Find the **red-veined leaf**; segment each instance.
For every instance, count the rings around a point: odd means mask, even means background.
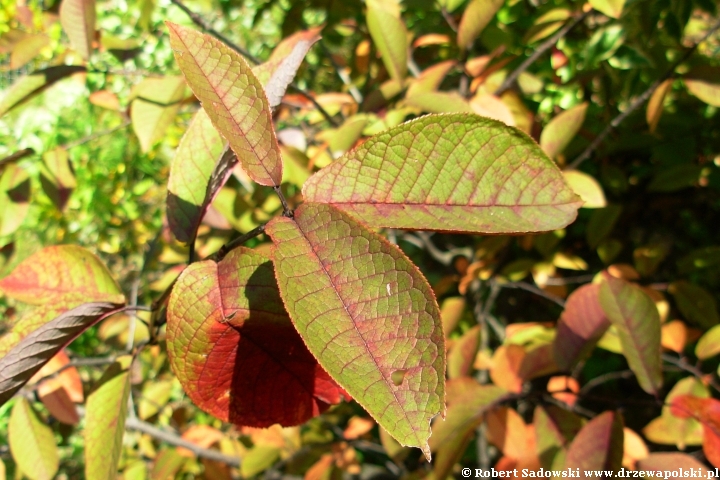
[[[311,177],[304,186],[303,194],[306,201],[328,203],[372,225],[393,228],[485,233],[511,233],[560,229],[574,220],[581,202],[565,183],[561,173],[550,159],[540,150],[535,142],[524,134],[499,122],[473,115],[450,114],[446,115],[429,115],[404,124],[377,135]]]
[[[74,49],[86,60],[89,58],[92,48],[92,43],[95,33],[96,9],[95,0],[62,0],[60,7],[60,22]]]
[[[15,232],[23,223],[30,207],[30,201],[31,183],[30,178],[25,169],[16,164],[8,164],[0,173],[0,213],[0,237],[9,235]]]
[[[657,393],[663,384],[662,363],[660,358],[661,344],[661,333],[659,313],[652,299],[641,289],[635,285],[609,275],[605,275],[600,287],[599,300],[605,315],[616,328],[621,342],[623,353],[627,360],[630,368],[635,374],[641,387],[647,392],[653,394]]]
[[[167,22],[172,46],[176,59],[190,86],[218,131],[228,140],[232,149],[236,154],[244,171],[255,181],[263,185],[280,185],[282,178],[282,161],[274,130],[268,101],[262,86],[240,54],[213,38],[191,29]]]
[[[50,305],[62,302],[74,302],[105,301],[113,303],[124,303],[124,298],[120,289],[101,260],[91,252],[81,247],[73,245],[59,245],[47,247],[25,259],[7,276],[0,280],[0,292],[22,302],[38,305]]]
[[[60,350],[68,344],[84,331],[118,308],[121,304],[105,303],[86,303],[65,312],[45,323],[25,336],[0,359],[0,405],[4,404],[10,398],[38,371]]]
[[[674,416],[684,419],[693,418],[699,421],[703,427],[703,451],[708,461],[714,466],[720,468],[720,401],[713,398],[702,398],[690,395],[682,395],[673,399],[671,405],[671,411]]]
[[[555,359],[560,369],[567,371],[573,368],[577,362],[586,357],[610,325],[603,311],[599,301],[599,294],[600,286],[596,284],[588,284],[580,287],[568,297],[564,310],[558,322],[557,332],[554,342],[554,351]]]
[[[504,2],[504,0],[471,0],[464,12],[458,27],[457,40],[458,45],[462,50],[470,49],[472,44],[486,26],[488,25]]]
[[[95,389],[88,397],[86,408],[85,433],[85,474],[87,479],[108,480],[113,480],[117,478],[118,462],[122,448],[122,442],[128,409],[128,401],[130,389],[129,369],[132,359],[129,355],[120,358],[106,370]]]
[[[588,105],[587,103],[582,103],[563,112],[556,116],[546,125],[541,134],[539,144],[549,157],[553,158],[562,153],[575,136],[580,129],[584,121]]]
[[[59,466],[58,454],[52,429],[43,422],[25,398],[19,398],[13,407],[8,424],[8,440],[13,458],[22,473],[31,480],[50,480],[55,477]]]
[[[85,67],[79,66],[61,65],[37,71],[29,75],[20,77],[8,88],[0,101],[0,118],[14,108],[38,94],[46,88],[61,79],[76,73],[86,71]]]
[[[282,298],[296,328],[322,366],[392,435],[403,445],[421,447],[428,458],[430,454],[427,440],[430,435],[430,420],[444,409],[445,348],[438,306],[431,289],[424,277],[399,249],[332,206],[304,203],[295,212],[294,219],[284,217],[274,218],[265,229],[274,242],[274,264]]]
[[[623,419],[619,413],[611,412],[604,412],[591,420],[580,430],[568,448],[565,464],[565,468],[574,469],[578,468],[582,471],[595,470],[616,471],[620,470],[623,453]]]
[[[391,78],[399,82],[405,78],[407,71],[407,53],[408,47],[407,30],[400,16],[399,5],[392,1],[384,0],[369,0],[367,4],[367,11],[366,16],[367,26],[373,41],[381,55],[384,64]]]
[[[185,96],[186,86],[183,78],[179,76],[168,76],[161,78],[147,78],[133,88],[131,95],[133,99],[131,107],[131,117],[132,127],[139,140],[143,152],[148,152],[156,142],[163,138],[167,129],[172,123],[180,107],[180,103]]]
[[[209,260],[193,264],[184,271],[173,288],[168,307],[168,352],[173,369],[190,398],[202,409],[224,420],[240,425],[267,427],[275,423],[287,426],[300,424],[339,402],[342,391],[309,353],[285,312],[269,260],[257,252],[244,248],[234,250],[219,263]]]
[[[664,452],[660,453],[652,453],[645,458],[637,461],[637,469],[652,472],[656,472],[656,476],[661,476],[667,471],[673,472],[683,468],[686,471],[694,470],[696,472],[702,472],[701,478],[709,478],[708,474],[710,471],[703,463],[696,458],[687,454],[675,452]]]

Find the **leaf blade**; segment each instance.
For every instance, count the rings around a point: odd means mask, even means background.
[[[59,467],[59,459],[54,437],[52,430],[39,419],[36,413],[25,398],[20,398],[13,407],[8,426],[8,438],[12,455],[20,470],[32,480],[51,480],[55,475]]]
[[[60,7],[60,22],[70,41],[75,50],[81,55],[83,59],[88,60],[92,49],[92,41],[95,33],[96,11],[95,0],[63,0]]]

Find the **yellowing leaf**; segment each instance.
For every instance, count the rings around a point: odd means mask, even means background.
[[[401,81],[405,78],[407,71],[407,56],[408,44],[406,28],[399,14],[399,9],[395,10],[387,6],[392,2],[377,0],[367,1],[367,26],[374,43],[381,55],[384,64],[391,78],[397,81]]]
[[[59,466],[58,454],[53,433],[50,427],[46,425],[39,418],[27,400],[21,397],[17,401],[13,407],[8,425],[8,439],[12,455],[20,471],[31,480],[50,480],[54,478]]]
[[[421,112],[436,113],[454,113],[458,112],[471,113],[474,111],[467,100],[455,92],[435,92],[431,91],[417,93],[412,96],[408,96],[404,104],[409,107],[418,108]]]
[[[304,200],[331,204],[371,225],[391,228],[439,230],[461,232],[506,233],[550,230],[562,228],[575,218],[579,199],[566,185],[560,172],[529,137],[499,122],[472,115],[431,115],[406,123],[375,136],[311,177],[303,188]]]
[[[125,356],[109,367],[103,375],[94,391],[88,397],[86,408],[85,435],[85,475],[87,479],[108,480],[115,480],[117,476],[118,462],[122,448],[122,444],[128,407],[128,401],[130,390],[129,368],[132,360],[130,356]]]
[[[274,264],[281,295],[295,327],[323,368],[391,434],[402,444],[420,447],[429,458],[430,419],[443,411],[445,358],[445,350],[438,306],[428,282],[399,249],[332,206],[305,203],[295,211],[294,219],[276,216],[268,225],[266,231],[275,243]]]
[[[0,237],[12,234],[21,226],[24,221],[29,209],[31,186],[30,178],[25,169],[16,164],[9,164],[0,173],[0,211],[3,213],[0,216]]]
[[[590,5],[595,9],[610,17],[615,19],[620,18],[623,10],[624,6],[626,0],[589,0]]]
[[[656,129],[662,114],[664,106],[664,100],[667,94],[671,89],[673,81],[671,78],[661,83],[654,91],[649,100],[646,112],[646,117],[649,127],[651,133],[655,131]]]
[[[142,419],[147,419],[157,413],[165,407],[170,397],[172,386],[172,382],[168,380],[147,382],[142,391],[138,404],[138,416]]]
[[[447,60],[431,66],[424,70],[417,79],[414,79],[408,88],[406,95],[408,98],[421,93],[432,92],[437,90],[447,74],[456,66],[457,62],[453,60]]]
[[[471,374],[471,369],[478,349],[480,330],[480,326],[478,325],[470,329],[461,337],[454,342],[448,353],[448,378],[455,378]]]
[[[552,158],[563,152],[581,128],[585,118],[588,105],[588,103],[582,103],[554,117],[543,130],[541,134],[539,143],[543,150]]]
[[[279,186],[282,179],[282,161],[273,126],[269,105],[263,87],[240,54],[213,38],[191,29],[167,22],[171,43],[176,59],[192,90],[202,103],[213,124],[229,142],[243,169],[253,180],[262,185]]]
[[[459,47],[464,50],[469,49],[474,41],[494,17],[496,13],[503,4],[505,0],[471,0],[464,12],[458,28],[457,42]]]
[[[77,52],[86,60],[89,58],[92,48],[92,43],[95,33],[96,11],[95,0],[62,0],[60,7],[60,22],[72,45]]]
[[[10,69],[18,69],[25,65],[38,55],[42,49],[50,43],[50,39],[45,35],[39,34],[41,35],[30,35],[17,42],[13,48],[10,60]]]
[[[441,306],[441,316],[444,334],[445,332],[446,339],[452,332],[464,313],[466,306],[466,301],[464,297],[448,297],[443,302]]]
[[[500,121],[509,126],[515,126],[515,119],[512,112],[505,103],[496,96],[482,93],[479,93],[472,98],[470,105],[475,113],[482,116]]]
[[[70,165],[68,152],[63,148],[59,147],[43,154],[43,164],[41,167],[41,183],[45,192],[51,199],[57,208],[62,211],[65,207],[71,193],[77,184]]]
[[[583,172],[576,170],[563,170],[564,179],[577,195],[585,202],[581,208],[604,208],[607,204],[602,188],[598,182],[591,176]]]
[[[683,80],[690,93],[709,105],[720,107],[720,67],[701,66],[693,69],[683,79]]]
[[[61,79],[69,76],[75,73],[85,71],[85,67],[77,66],[61,65],[37,71],[30,75],[20,77],[6,90],[0,101],[0,118],[11,110],[39,93],[49,86]]]
[[[720,353],[720,325],[716,325],[709,330],[701,337],[696,346],[695,351],[697,357],[701,360],[705,360],[714,356]]]
[[[182,77],[174,76],[169,76],[162,78],[146,78],[134,88],[132,94],[134,98],[131,108],[131,120],[133,129],[139,140],[143,151],[148,152],[156,142],[163,138],[167,129],[173,122],[185,93],[185,83]]]

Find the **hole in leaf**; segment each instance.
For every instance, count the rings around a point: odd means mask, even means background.
[[[402,383],[407,372],[407,370],[395,370],[391,375],[391,379],[393,382],[395,386],[400,386]]]

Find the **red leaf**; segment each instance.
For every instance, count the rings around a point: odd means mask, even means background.
[[[286,426],[297,425],[325,411],[330,404],[339,403],[342,390],[319,365],[307,349],[290,321],[280,299],[272,267],[268,259],[253,250],[238,247],[220,262],[206,261],[193,264],[179,277],[169,301],[167,333],[169,357],[173,368],[189,396],[199,407],[223,420],[239,425],[266,427],[276,423]]]
[[[702,398],[689,395],[683,395],[673,399],[671,406],[671,413],[676,416],[682,418],[686,418],[693,417],[702,423],[704,432],[703,451],[708,461],[714,466],[720,468],[720,401],[712,398]]]
[[[594,418],[583,427],[572,442],[568,450],[565,465],[568,468],[584,470],[608,470],[616,471],[620,469],[623,452],[623,423],[622,418],[619,414],[612,412],[606,412]]]

